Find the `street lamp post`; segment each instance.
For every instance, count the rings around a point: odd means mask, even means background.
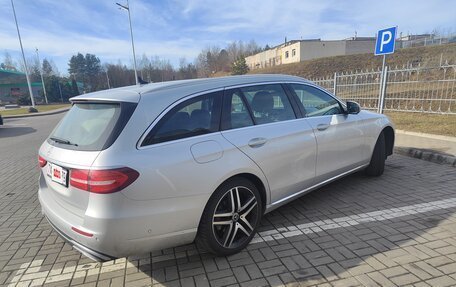
[[[31,86],[28,69],[25,57],[22,43],[19,29],[14,5],[13,0],[11,0],[11,3],[13,11],[14,17],[18,35],[19,40],[23,59],[26,77],[27,82],[31,100],[32,107],[35,107],[35,103]]]
[[[62,91],[61,88],[60,81],[58,81],[59,90],[62,104],[64,102],[63,99]]]
[[[107,80],[108,89],[111,89],[109,76],[108,75],[108,71],[106,68],[105,72]]]
[[[137,86],[139,84],[137,70],[136,61],[134,44],[132,28],[130,10],[129,5],[129,1],[127,0],[127,5],[123,5],[116,2],[117,5],[122,8],[128,11],[129,22],[131,39],[133,55],[134,68],[135,76],[135,82]]]
[[[41,79],[42,83],[43,91],[45,98],[46,104],[48,104],[47,93],[45,87],[45,85],[43,75],[42,66],[40,61],[38,48],[36,48],[36,52],[39,65],[40,65],[39,68]]]

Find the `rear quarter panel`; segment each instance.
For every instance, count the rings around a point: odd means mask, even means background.
[[[126,166],[136,170],[141,174],[137,180],[119,193],[125,198],[120,205],[113,204],[112,208],[97,200],[92,201],[88,211],[106,210],[107,214],[116,214],[116,210],[123,209],[123,215],[139,213],[145,218],[149,217],[155,228],[151,224],[152,234],[157,235],[197,228],[204,209],[210,197],[220,184],[232,176],[242,173],[249,173],[258,177],[264,184],[266,191],[267,202],[269,202],[269,191],[267,181],[260,169],[246,156],[222,136],[219,132],[170,142],[152,145],[144,148],[139,147],[138,143],[144,133],[151,124],[169,104],[168,100],[148,102],[142,98],[134,113],[115,143],[107,149],[102,151],[93,163],[92,168],[96,169],[121,167]],[[192,154],[191,148],[196,142],[215,141],[220,144],[223,155],[203,163],[198,162]]]

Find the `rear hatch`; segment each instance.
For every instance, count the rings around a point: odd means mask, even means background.
[[[73,214],[73,220],[77,218],[82,219],[87,208],[90,193],[77,187],[77,184],[72,184],[79,180],[79,184],[83,184],[80,177],[74,176],[79,172],[89,170],[95,160],[102,150],[106,149],[114,143],[128,121],[136,107],[136,103],[84,101],[85,102],[75,102],[70,110],[56,127],[41,147],[39,152],[42,175],[39,188],[46,193],[47,199]]]

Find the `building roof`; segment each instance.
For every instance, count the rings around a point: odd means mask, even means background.
[[[26,76],[25,73],[20,72],[11,70],[0,69],[0,83],[4,83],[4,84],[8,83],[17,82],[21,82],[26,80]]]
[[[12,87],[10,88],[22,87],[26,87],[29,85],[26,82],[24,83],[0,83],[0,87],[2,88],[7,87],[5,88]],[[31,86],[34,87],[42,87],[42,83],[40,82],[31,82]]]
[[[303,78],[294,76],[275,74],[263,74],[259,75],[249,75],[199,79],[172,81],[130,86],[100,91],[86,94],[71,98],[70,101],[87,101],[91,100],[110,101],[140,102],[141,97],[150,98],[162,95],[166,93],[170,101],[174,101],[189,95],[200,92],[208,91],[231,86],[241,85],[255,83],[281,82],[285,81],[296,82],[310,82]]]

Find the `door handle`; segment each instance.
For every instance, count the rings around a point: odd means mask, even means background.
[[[254,138],[249,141],[248,144],[250,147],[255,148],[263,146],[267,141],[267,139],[265,138],[260,137],[258,138]]]
[[[320,124],[318,125],[317,126],[317,130],[322,131],[326,130],[329,126],[329,124]]]

